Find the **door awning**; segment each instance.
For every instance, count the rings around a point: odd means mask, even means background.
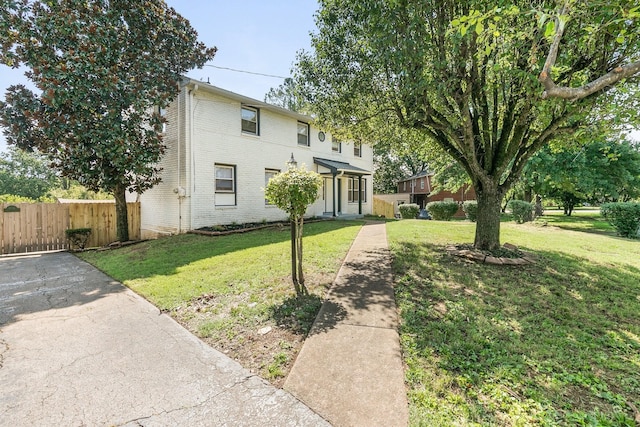
[[[366,170],[352,165],[348,163],[342,162],[326,159],[314,157],[313,159],[315,164],[327,168],[333,174],[345,173],[350,175],[361,176],[368,175],[372,175],[372,172]]]

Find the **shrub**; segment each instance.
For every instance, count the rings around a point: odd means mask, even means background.
[[[451,219],[459,209],[459,206],[457,202],[438,201],[434,202],[427,203],[427,209],[435,221],[436,220],[443,220],[447,221]]]
[[[477,212],[478,208],[477,205],[477,201],[465,201],[462,207],[465,214],[465,217],[469,220],[473,222],[476,222],[477,218]]]
[[[606,203],[601,206],[601,213],[616,229],[619,234],[624,237],[635,238],[639,237],[640,227],[640,203],[626,202],[625,203],[619,202],[617,203]]]
[[[65,230],[65,234],[72,244],[76,246],[82,250],[84,249],[88,240],[92,230],[91,228],[79,228],[77,229],[69,229]]]
[[[414,219],[416,218],[418,214],[420,209],[419,205],[411,203],[409,204],[403,204],[398,206],[399,211],[402,218],[405,219]]]
[[[507,206],[511,211],[515,222],[520,223],[528,222],[533,220],[533,216],[534,206],[532,203],[521,200],[510,200]]]

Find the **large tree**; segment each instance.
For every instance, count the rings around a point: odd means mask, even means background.
[[[484,249],[493,249],[500,245],[500,208],[502,198],[520,175],[527,161],[541,148],[560,135],[572,134],[580,129],[594,111],[605,111],[604,106],[619,102],[619,109],[637,107],[637,97],[629,97],[626,90],[637,87],[637,62],[640,58],[639,10],[633,2],[620,0],[607,2],[579,0],[559,4],[554,1],[519,1],[520,8],[507,1],[408,0],[323,0],[317,16],[317,32],[312,35],[313,52],[299,55],[297,77],[320,122],[329,127],[353,134],[369,134],[379,125],[392,123],[399,127],[414,129],[451,156],[469,175],[478,196],[478,218],[474,246]],[[615,82],[617,91],[609,90]]]
[[[56,0],[52,1],[0,0],[0,60],[11,66],[25,65],[30,69],[26,74],[41,93],[36,94],[22,85],[9,87],[5,102],[0,103],[0,122],[5,128],[8,143],[27,149],[36,149],[48,156],[63,175],[75,179],[92,190],[104,190],[113,194],[116,202],[118,240],[128,240],[126,191],[142,193],[160,181],[157,164],[165,150],[162,133],[164,118],[158,113],[178,95],[181,74],[210,60],[215,55],[215,48],[207,48],[197,40],[197,34],[187,21],[161,0]]]

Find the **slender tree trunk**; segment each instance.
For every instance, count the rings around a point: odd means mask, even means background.
[[[292,274],[292,279],[297,296],[301,293],[297,276],[297,264],[296,260],[297,248],[296,240],[297,232],[297,223],[296,219],[292,217],[290,222],[291,232],[291,252]]]
[[[500,227],[501,203],[503,195],[495,186],[488,188],[486,187],[479,190],[476,188],[478,208],[475,239],[474,245],[477,249],[486,250],[494,250],[500,247]]]
[[[307,295],[308,291],[305,285],[305,283],[302,265],[303,265],[303,242],[302,238],[303,232],[303,217],[299,218],[299,223],[297,227],[297,245],[298,251],[297,255],[298,267],[298,277],[300,292],[303,295]]]
[[[116,228],[117,240],[121,242],[125,242],[129,240],[128,219],[126,197],[126,185],[120,183],[113,189],[113,194],[115,199],[116,217]]]

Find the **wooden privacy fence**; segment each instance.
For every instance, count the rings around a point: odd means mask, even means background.
[[[89,203],[34,203],[0,203],[0,254],[6,254],[69,249],[69,243],[65,234],[65,230],[79,228],[91,228],[92,232],[86,247],[96,247],[103,246],[116,241],[116,221],[115,202],[101,203],[87,202]],[[138,240],[140,236],[140,203],[127,203],[129,227],[129,236],[131,240]]]
[[[395,216],[394,207],[394,203],[383,200],[374,196],[373,203],[373,211],[374,215],[380,215],[386,218],[394,218]]]

